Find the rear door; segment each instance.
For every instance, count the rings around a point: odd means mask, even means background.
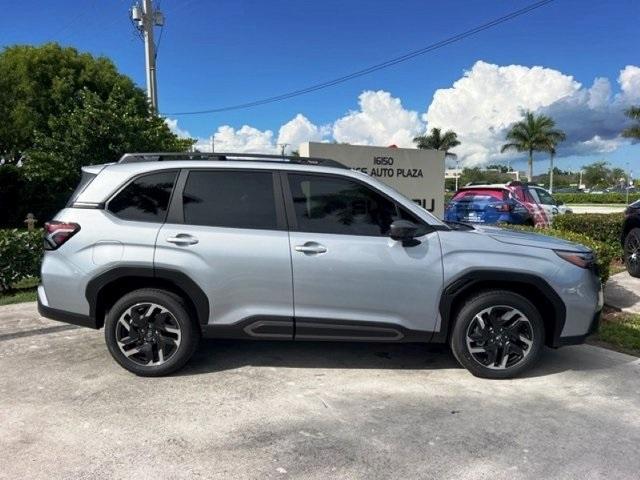
[[[158,234],[155,262],[156,268],[179,269],[197,283],[209,298],[210,315],[209,324],[235,336],[246,335],[267,338],[293,338],[293,303],[289,244],[279,182],[270,170],[195,169],[181,171],[167,222]]]
[[[426,333],[436,330],[437,305],[442,285],[441,249],[437,232],[390,199],[364,183],[342,176],[288,172],[284,180],[287,215],[290,226],[290,244],[292,259],[296,326],[295,339],[316,339],[399,340],[418,331],[426,335],[421,340],[428,340]],[[419,245],[406,247],[388,237],[389,225],[397,219],[406,219],[423,225]]]

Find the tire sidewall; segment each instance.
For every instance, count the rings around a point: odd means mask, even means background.
[[[192,355],[197,343],[198,337],[188,311],[179,297],[171,293],[159,290],[145,289],[129,293],[118,300],[108,312],[105,319],[105,340],[109,351],[115,360],[124,368],[137,375],[144,376],[159,376],[168,374],[182,367]],[[181,329],[181,342],[176,352],[164,363],[160,365],[150,366],[139,365],[126,357],[121,351],[117,344],[115,332],[119,318],[127,309],[138,303],[155,303],[167,309],[175,318]]]
[[[453,353],[459,363],[470,371],[473,375],[484,378],[492,378],[496,379],[511,378],[518,375],[536,363],[544,345],[544,324],[539,312],[527,299],[518,294],[506,291],[483,292],[465,303],[458,313],[450,341]],[[530,348],[532,349],[525,359],[516,365],[505,369],[491,369],[484,366],[474,359],[467,346],[466,339],[466,332],[475,315],[488,307],[502,305],[515,308],[522,312],[528,319],[532,328],[534,340]]]
[[[637,278],[640,277],[640,261],[636,262],[635,268],[632,268],[630,264],[629,258],[627,255],[627,245],[630,240],[632,236],[640,243],[640,228],[633,228],[627,235],[625,239],[624,250],[624,258],[627,271],[632,276]]]

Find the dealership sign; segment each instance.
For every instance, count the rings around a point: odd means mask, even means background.
[[[335,160],[355,170],[361,171],[392,187],[433,213],[439,218],[443,218],[444,208],[444,152],[433,150],[424,150],[400,148],[391,148],[336,144],[310,142],[302,144],[299,151],[301,156],[327,158]]]

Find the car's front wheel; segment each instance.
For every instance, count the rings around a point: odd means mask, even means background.
[[[105,320],[105,337],[108,348],[114,359],[126,369],[140,376],[160,376],[169,374],[179,369],[187,362],[194,352],[200,339],[200,329],[192,320],[188,308],[182,298],[170,292],[157,289],[140,289],[123,296],[110,308]]]
[[[540,314],[530,301],[518,294],[508,291],[496,290],[483,292],[469,299],[458,313],[451,337],[451,348],[458,362],[476,376],[495,379],[512,378],[530,367],[537,361],[544,344],[544,326]]]
[[[624,244],[624,256],[626,267],[630,275],[637,278],[640,278],[640,228],[633,228],[626,236]]]

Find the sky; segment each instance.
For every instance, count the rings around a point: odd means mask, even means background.
[[[456,130],[463,145],[454,150],[463,165],[476,166],[510,161],[513,167],[525,169],[523,155],[499,153],[507,129],[527,109],[552,116],[569,137],[558,150],[557,167],[575,170],[598,159],[632,170],[640,177],[640,147],[618,136],[628,122],[622,112],[632,104],[640,105],[640,64],[639,43],[640,0],[557,0],[537,10],[466,39],[373,74],[292,99],[248,109],[201,115],[179,115],[175,113],[218,108],[277,95],[345,75],[444,39],[531,4],[533,0],[378,1],[374,0],[214,0],[155,0],[166,17],[158,52],[158,107],[175,133],[199,139],[198,148],[207,149],[213,134],[217,151],[276,152],[282,142],[295,149],[303,141],[334,141],[358,144],[412,146],[412,138],[432,127]],[[40,44],[53,41],[111,59],[120,71],[145,88],[143,46],[129,19],[130,0],[19,0],[0,0],[0,48],[15,44]],[[548,168],[548,155],[538,154],[534,169],[537,174]]]

